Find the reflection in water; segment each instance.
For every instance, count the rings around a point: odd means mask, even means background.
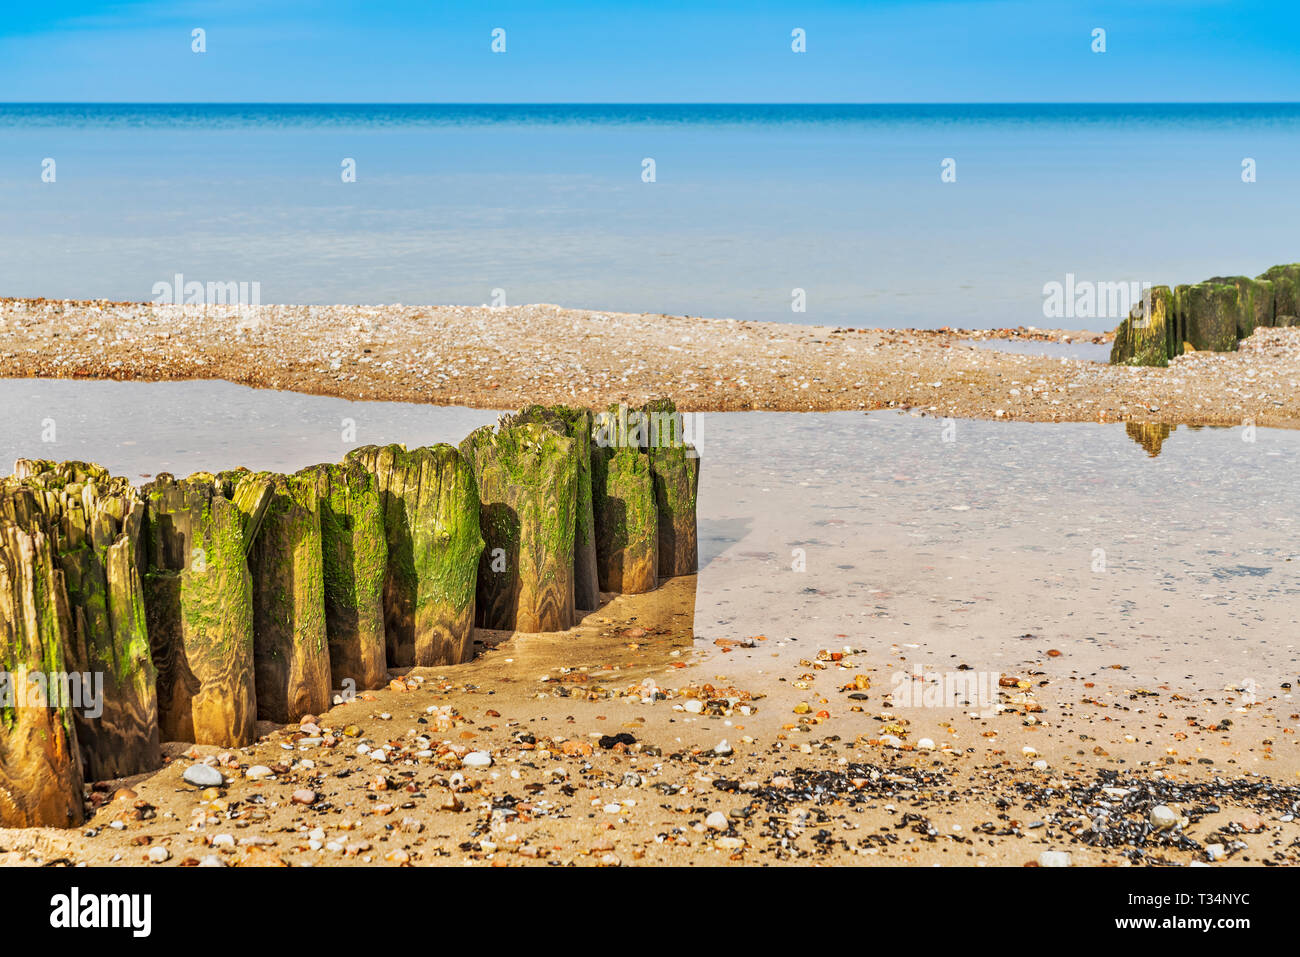
[[[1125,429],[1128,436],[1139,444],[1148,452],[1150,457],[1155,458],[1160,454],[1164,441],[1181,426],[1161,423],[1149,423],[1125,422]],[[1198,432],[1208,426],[1192,424],[1183,426],[1193,432]],[[1221,427],[1209,426],[1212,430]]]
[[[1164,423],[1153,423],[1125,422],[1125,428],[1127,435],[1144,448],[1152,459],[1160,454],[1162,444],[1177,427]]]

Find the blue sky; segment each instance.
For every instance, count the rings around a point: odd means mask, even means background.
[[[269,102],[839,102],[1300,101],[1300,12],[1294,0],[1276,2],[1169,0],[1162,2],[1055,2],[1051,0],[948,0],[773,3],[761,0],[720,3],[628,2],[477,2],[196,0],[128,3],[10,3],[0,27],[0,101]],[[796,26],[807,32],[807,53],[792,54],[789,35]],[[207,53],[191,53],[191,29],[207,31]],[[506,54],[491,53],[491,30],[506,29]],[[1090,50],[1092,29],[1106,29],[1106,53]]]

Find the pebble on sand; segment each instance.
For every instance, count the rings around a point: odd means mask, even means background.
[[[221,773],[213,767],[203,764],[193,764],[183,772],[183,780],[191,785],[202,788],[222,786],[225,782]]]
[[[1181,823],[1181,816],[1167,805],[1156,805],[1150,809],[1148,820],[1154,830],[1161,832],[1175,829]]]

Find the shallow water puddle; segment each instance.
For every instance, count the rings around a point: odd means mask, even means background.
[[[767,668],[774,642],[795,640],[786,650],[807,658],[820,648],[859,647],[904,669],[1013,672],[1055,650],[1078,679],[1134,687],[1153,682],[1213,692],[1250,683],[1272,694],[1296,678],[1297,616],[1300,612],[1300,488],[1292,478],[1300,457],[1300,432],[1173,428],[1163,438],[1155,458],[1146,431],[1117,425],[954,422],[889,413],[812,415],[748,413],[705,417],[700,523],[701,561],[696,633],[705,638],[761,633],[769,639],[760,651],[738,657],[731,674]]]
[[[1300,432],[1139,428],[1120,425],[1003,423],[847,413],[723,413],[699,415],[695,431],[703,459],[699,507],[700,557],[694,628],[701,648],[761,635],[768,640],[714,655],[708,666],[739,680],[789,673],[789,662],[814,656],[819,648],[859,647],[885,668],[1011,672],[1055,649],[1076,679],[1133,686],[1154,682],[1210,691],[1252,683],[1272,693],[1295,679],[1300,556]],[[348,449],[369,443],[456,443],[474,428],[495,421],[496,411],[345,400],[250,389],[221,382],[140,383],[0,380],[0,475],[20,456],[94,460],[141,483],[162,470],[178,474],[243,465],[284,471],[342,458]]]

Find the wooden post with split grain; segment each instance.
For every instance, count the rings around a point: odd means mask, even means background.
[[[243,478],[247,513],[222,492],[222,483],[210,473],[198,473],[182,480],[163,472],[142,489],[146,501],[145,550],[147,561],[145,588],[147,624],[157,677],[159,719],[163,739],[238,748],[253,742],[257,714],[254,682],[252,582],[246,558],[245,514],[263,514],[271,491],[270,482],[249,475]]]
[[[321,544],[323,563],[325,616],[332,687],[344,689],[349,681],[359,690],[379,689],[388,681],[384,616],[384,586],[387,569],[387,543],[379,491],[375,476],[358,461],[350,460],[341,464],[324,464],[305,469],[297,474],[311,477],[320,503]]]
[[[257,718],[282,723],[295,722],[304,715],[321,713],[330,707],[330,663],[326,627],[320,505],[315,476],[262,473],[241,476],[237,473],[224,473],[218,477],[242,491],[255,486],[259,480],[269,483],[271,493],[248,552],[248,568],[252,580],[253,642]]]
[[[245,554],[250,552],[273,497],[267,473],[258,473],[242,467],[220,473],[218,480],[221,493],[232,502],[240,513]]]
[[[472,656],[476,571],[483,544],[479,524],[479,499],[472,471],[455,448],[441,444],[409,450],[399,445],[363,447],[348,453],[348,460],[358,462],[375,476],[383,511],[387,553],[384,599],[387,660],[390,667],[447,665],[466,661]]]
[[[642,410],[648,418],[646,449],[654,486],[657,513],[658,555],[658,578],[665,578],[696,573],[698,565],[697,501],[700,461],[696,449],[685,441],[683,417],[670,398],[651,400]]]
[[[74,720],[67,703],[53,700],[28,681],[32,675],[59,675],[68,671],[67,652],[72,630],[63,577],[36,495],[31,489],[0,483],[0,666],[6,674],[8,703],[0,703],[0,827],[75,826],[84,821],[83,776]]]
[[[654,487],[649,458],[641,449],[645,440],[645,418],[639,410],[629,413],[626,406],[620,405],[597,414],[593,430],[592,463],[592,491],[599,581],[601,590],[633,594],[653,590],[657,584],[658,558],[658,521]]]
[[[71,671],[102,680],[97,716],[88,708],[74,709],[85,778],[96,781],[114,779],[152,771],[161,766],[155,675],[146,625],[143,582],[138,565],[145,508],[142,497],[125,477],[112,477],[104,467],[86,463],[19,459],[12,479],[36,490],[64,579],[72,626],[69,660]]]
[[[503,416],[496,428],[489,426],[473,431],[461,444],[461,453],[473,469],[481,502],[481,529],[485,546],[478,570],[478,622],[484,628],[533,632],[566,630],[575,622],[574,549],[578,475],[578,443],[567,435],[567,427],[561,423]]]

